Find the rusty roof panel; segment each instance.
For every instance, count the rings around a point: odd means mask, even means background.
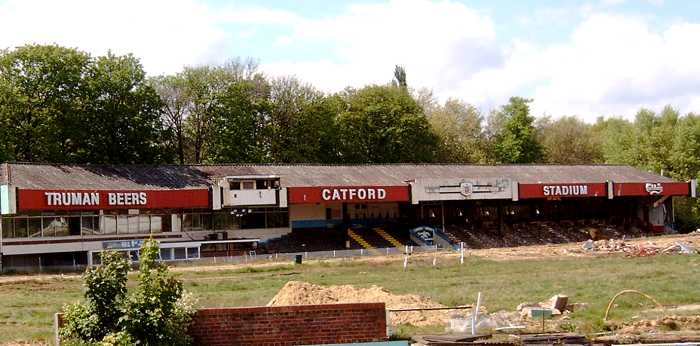
[[[170,165],[158,166],[136,165],[69,165],[12,163],[6,166],[0,165],[0,177],[5,183],[6,170],[10,170],[12,183],[21,188],[36,189],[162,189],[208,187],[213,180],[227,176],[244,175],[279,175],[283,186],[358,185],[401,185],[412,179],[423,178],[443,179],[454,178],[477,178],[504,177],[523,183],[575,183],[612,181],[617,182],[667,182],[671,179],[627,166],[613,165],[500,165],[496,166],[436,164],[332,165],[202,165],[184,166]]]

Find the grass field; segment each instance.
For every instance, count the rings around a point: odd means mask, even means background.
[[[519,303],[542,301],[557,293],[567,294],[572,302],[587,302],[591,308],[572,314],[572,320],[581,332],[594,332],[602,329],[602,315],[610,297],[622,289],[639,289],[655,297],[663,304],[686,304],[700,302],[700,256],[678,255],[665,255],[639,258],[614,257],[495,261],[484,259],[471,258],[460,266],[455,257],[442,258],[434,268],[431,257],[413,259],[408,271],[403,271],[401,257],[366,260],[342,260],[311,262],[301,265],[282,264],[231,268],[184,268],[176,274],[184,281],[186,289],[198,295],[201,307],[243,306],[264,305],[288,280],[297,280],[326,285],[335,284],[351,284],[362,287],[374,284],[382,286],[396,293],[414,293],[428,296],[445,305],[470,304],[479,290],[483,293],[485,306],[492,312],[501,309],[514,310]],[[64,278],[54,276],[18,283],[0,284],[0,343],[17,340],[50,340],[52,333],[52,316],[62,305],[81,299],[81,282],[79,278]],[[620,299],[620,307],[611,315],[614,319],[628,318],[637,313],[641,307],[636,296]],[[403,334],[415,330],[410,328],[402,328]],[[436,325],[433,330],[445,328]]]

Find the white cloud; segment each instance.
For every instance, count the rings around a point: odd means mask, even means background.
[[[543,44],[531,41],[513,41],[504,46],[497,44],[494,27],[490,18],[459,3],[447,2],[414,1],[354,6],[341,16],[319,20],[308,20],[297,23],[293,34],[284,38],[285,44],[329,44],[338,59],[299,61],[279,61],[262,66],[272,74],[293,74],[328,91],[337,91],[349,85],[357,87],[370,83],[385,83],[390,81],[394,63],[407,67],[409,82],[415,88],[426,87],[434,90],[440,98],[456,97],[475,104],[485,111],[505,103],[509,97],[517,95],[534,98],[533,111],[536,115],[578,115],[591,122],[601,115],[617,115],[632,117],[640,107],[661,108],[668,103],[687,111],[697,110],[700,100],[700,65],[694,61],[700,54],[700,47],[692,43],[700,36],[700,24],[682,23],[663,28],[654,28],[643,18],[596,13],[592,13],[581,18],[572,33],[560,43]]]
[[[216,26],[216,16],[208,7],[191,0],[165,0],[143,1],[134,0],[104,1],[82,0],[64,1],[11,0],[0,3],[0,47],[13,47],[31,43],[50,44],[54,43],[84,50],[97,55],[105,54],[109,49],[116,54],[132,53],[139,58],[148,72],[155,74],[176,72],[186,65],[198,64],[214,59],[222,53],[227,34]]]
[[[293,33],[279,39],[279,43],[287,46],[294,45],[331,46],[333,51],[323,54],[336,57],[304,62],[282,60],[263,64],[263,68],[271,74],[295,74],[327,91],[336,91],[348,86],[361,86],[368,83],[386,83],[391,80],[394,64],[403,65],[407,70],[410,84],[449,88],[484,67],[500,64],[501,53],[495,42],[494,26],[490,18],[459,3],[447,1],[435,2],[423,0],[406,0],[375,4],[351,5],[343,15],[329,18],[301,21],[294,25]]]
[[[630,117],[641,107],[659,108],[669,103],[685,111],[700,111],[700,46],[694,43],[700,35],[700,24],[683,22],[660,28],[651,26],[651,21],[640,18],[599,13],[604,7],[591,5],[586,9],[535,9],[531,15],[533,22],[566,19],[575,30],[559,43],[544,43],[533,40],[515,41],[496,37],[497,25],[488,15],[453,0],[393,0],[381,3],[349,5],[341,14],[313,20],[291,12],[262,7],[242,8],[231,6],[213,8],[195,0],[107,1],[76,0],[70,1],[8,0],[0,3],[0,47],[11,47],[31,43],[54,43],[79,48],[95,54],[103,54],[109,49],[118,54],[132,53],[140,58],[149,74],[178,72],[184,65],[218,62],[230,57],[227,47],[237,40],[250,40],[264,25],[289,29],[274,40],[255,43],[277,49],[279,59],[262,61],[262,69],[272,75],[295,75],[327,91],[338,91],[347,86],[359,87],[371,83],[390,82],[395,63],[407,68],[409,84],[416,88],[428,87],[442,98],[456,97],[476,105],[486,111],[506,102],[508,97],[516,95],[534,98],[534,114],[566,115],[577,114],[590,121],[599,115],[620,115]],[[238,33],[225,28],[231,23],[245,25]],[[288,58],[287,49],[308,58]],[[661,5],[660,0],[647,0]]]
[[[473,78],[462,81],[457,94],[464,95],[481,104],[519,93],[535,99],[533,106],[535,114],[568,115],[579,115],[591,122],[599,115],[619,115],[630,117],[641,107],[661,108],[668,103],[689,111],[700,105],[700,65],[693,62],[700,52],[700,48],[692,44],[694,38],[700,37],[700,24],[676,24],[660,32],[653,31],[643,20],[619,16],[605,15],[593,15],[580,24],[566,43],[546,46],[518,45],[511,52],[505,65],[499,68],[484,70]]]

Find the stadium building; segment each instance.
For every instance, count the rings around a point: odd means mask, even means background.
[[[558,235],[551,225],[571,225],[583,227],[601,225],[642,232],[663,232],[674,225],[673,196],[696,196],[696,181],[681,182],[626,166],[608,165],[506,165],[500,166],[391,164],[385,165],[227,165],[161,166],[127,165],[76,165],[7,163],[0,165],[1,257],[4,270],[75,267],[97,263],[99,252],[109,249],[123,251],[136,261],[141,240],[151,236],[161,242],[161,258],[165,261],[195,260],[204,257],[267,253],[398,246],[405,244],[451,246],[487,235],[495,239],[505,239],[527,231],[523,225],[547,225],[550,238]],[[537,228],[527,234],[538,234],[546,231]]]

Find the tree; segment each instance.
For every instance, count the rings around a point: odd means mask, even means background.
[[[432,128],[439,139],[440,147],[438,158],[439,162],[472,163],[480,163],[486,161],[485,143],[485,139],[481,124],[483,119],[478,110],[473,106],[455,99],[448,99],[444,105],[436,105],[425,111]]]
[[[201,164],[206,156],[207,147],[211,139],[214,112],[220,106],[218,102],[222,101],[222,95],[226,93],[232,85],[243,80],[251,80],[256,74],[257,64],[251,59],[243,61],[235,59],[221,66],[205,66],[185,68],[181,75],[184,80],[184,86],[187,103],[185,125],[185,133],[192,146],[192,162]]]
[[[430,129],[430,125],[421,108],[406,90],[398,87],[372,85],[356,91],[350,90],[343,95],[338,95],[346,101],[345,110],[339,115],[339,123],[342,152],[342,160],[348,163],[424,162],[434,162],[437,145],[437,139]]]
[[[185,152],[186,145],[185,126],[185,121],[187,113],[188,99],[185,88],[185,81],[181,74],[175,75],[161,76],[151,79],[150,83],[159,95],[163,104],[162,111],[161,120],[166,128],[173,134],[178,160],[179,164],[185,164],[186,159]]]
[[[407,90],[408,88],[406,72],[404,67],[400,65],[395,65],[394,74],[394,79],[392,83],[395,86],[402,88],[402,89]]]
[[[137,344],[154,345],[185,345],[191,343],[191,338],[185,333],[195,311],[196,300],[189,294],[184,292],[182,283],[169,273],[167,266],[158,262],[159,250],[157,241],[150,239],[144,242],[140,250],[140,257],[138,283],[134,293],[127,295],[127,277],[129,265],[124,256],[118,252],[106,251],[101,254],[101,265],[87,270],[83,277],[85,282],[85,302],[64,306],[64,324],[59,333],[63,341],[76,344],[129,345]]]
[[[542,145],[544,149],[545,161],[549,163],[564,164],[585,164],[598,163],[603,161],[603,154],[599,144],[596,140],[591,126],[575,117],[563,117],[556,120],[546,117],[538,120],[539,136],[539,141]]]
[[[61,337],[65,339],[77,339],[90,342],[97,342],[102,340],[106,335],[118,332],[118,325],[122,312],[120,308],[123,304],[127,292],[126,285],[129,266],[127,260],[117,252],[107,251],[100,255],[102,265],[87,269],[83,276],[85,288],[85,303],[76,303],[64,307],[65,319],[65,324],[60,331]]]
[[[86,71],[85,80],[86,101],[84,105],[84,115],[81,128],[83,132],[76,140],[76,151],[74,161],[96,163],[148,163],[169,162],[173,159],[171,149],[162,145],[167,136],[160,120],[161,100],[151,85],[147,82],[145,72],[137,59],[130,55],[117,56],[110,54],[97,58]]]
[[[255,80],[243,80],[230,85],[226,91],[218,96],[221,98],[216,101],[216,107],[211,110],[212,135],[209,141],[209,148],[206,155],[206,161],[214,163],[225,162],[250,162],[255,163],[267,161],[267,152],[264,145],[267,117],[269,106],[268,98],[269,86],[264,79],[260,78]]]
[[[170,160],[168,148],[162,146],[165,134],[158,117],[160,99],[151,87],[145,83],[145,74],[138,60],[131,55],[123,56],[109,55],[95,58],[77,50],[51,45],[29,45],[0,53],[0,125],[2,129],[1,152],[6,153],[6,159],[28,161],[112,163],[159,162]]]
[[[329,163],[336,162],[338,155],[338,133],[336,119],[342,108],[342,101],[336,97],[328,97],[308,84],[304,84],[296,78],[288,77],[271,80],[270,111],[270,120],[268,124],[269,149],[273,162],[312,162]]]
[[[494,153],[497,160],[502,163],[531,163],[541,161],[543,154],[541,145],[537,142],[536,135],[536,131],[533,125],[534,119],[529,113],[529,108],[528,103],[533,101],[519,97],[511,97],[509,103],[501,107],[495,116],[501,121],[502,126],[495,135],[494,140]]]
[[[66,161],[71,152],[77,150],[71,138],[76,135],[72,126],[79,126],[83,107],[83,96],[84,74],[90,63],[90,55],[71,48],[66,48],[54,45],[27,45],[11,50],[0,51],[0,129],[2,137],[2,151],[5,155],[3,159],[25,161]]]

